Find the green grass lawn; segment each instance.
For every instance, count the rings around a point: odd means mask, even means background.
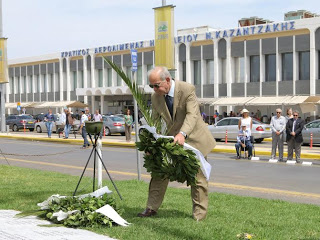
[[[254,239],[270,239],[274,240],[283,239],[320,239],[320,206],[292,203],[275,200],[270,200],[248,197],[243,197],[219,193],[210,193],[210,205],[207,220],[198,223],[192,219],[192,205],[190,195],[190,190],[182,189],[168,188],[164,202],[157,215],[152,218],[139,218],[135,215],[144,209],[146,203],[148,183],[132,180],[130,181],[116,181],[117,187],[125,200],[121,201],[114,190],[114,195],[125,210],[123,217],[133,225],[127,227],[99,228],[90,228],[89,230],[118,239],[153,239],[193,239],[237,239],[237,233],[249,233],[254,234]],[[11,209],[23,211],[38,209],[36,204],[43,201],[53,194],[72,195],[79,177],[50,172],[0,165],[0,209]],[[91,178],[84,178],[79,189],[78,194],[91,192],[92,188]],[[106,181],[107,185],[113,190],[111,183]]]

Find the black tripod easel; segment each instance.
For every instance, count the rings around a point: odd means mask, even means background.
[[[95,191],[95,179],[96,161],[97,157],[95,156],[98,156],[98,158],[101,162],[109,178],[117,192],[121,200],[123,200],[122,197],[110,175],[101,157],[97,150],[97,142],[99,138],[100,134],[100,130],[98,133],[97,130],[99,128],[95,127],[94,136],[94,140],[92,139],[92,135],[90,134],[88,134],[90,138],[91,142],[93,146],[92,150],[86,164],[84,169],[79,180],[75,190],[73,194],[73,196],[75,196],[81,181],[89,163],[91,158],[92,154],[94,154],[94,161],[93,180],[93,191]],[[87,125],[87,122],[86,123]]]

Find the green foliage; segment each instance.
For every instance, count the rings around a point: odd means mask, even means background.
[[[45,218],[53,222],[58,224],[62,224],[68,227],[96,227],[101,226],[112,227],[113,221],[107,217],[101,214],[94,211],[108,204],[114,208],[119,214],[122,213],[122,209],[119,208],[116,203],[114,198],[107,196],[107,193],[102,196],[97,198],[89,196],[81,199],[76,197],[69,197],[57,199],[52,201],[49,205],[49,209],[45,210]],[[75,210],[79,210],[79,212],[76,212],[68,216],[66,219],[59,221],[57,219],[53,214],[53,213],[61,211],[66,212]]]
[[[189,185],[196,186],[196,176],[199,170],[200,166],[199,160],[196,158],[194,153],[190,150],[185,150],[182,145],[177,144],[173,144],[173,139],[169,138],[160,138],[156,140],[150,132],[144,129],[141,132],[139,136],[141,141],[136,143],[138,150],[145,152],[144,159],[145,159],[144,166],[149,173],[150,171],[152,177],[158,177],[162,179],[167,178],[171,181],[177,181],[181,183],[187,182],[188,187]]]

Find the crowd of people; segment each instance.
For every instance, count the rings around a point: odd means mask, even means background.
[[[299,111],[295,110],[293,111],[291,108],[287,109],[287,113],[286,116],[282,116],[282,111],[279,107],[276,111],[276,116],[271,117],[270,125],[272,132],[272,145],[271,158],[276,160],[276,153],[278,148],[279,160],[281,162],[285,162],[283,157],[284,145],[284,141],[287,141],[288,150],[287,160],[292,162],[293,158],[293,152],[295,152],[296,162],[300,164],[301,146],[303,141],[302,132],[305,123],[303,119],[299,118]],[[253,141],[251,137],[252,125],[252,118],[249,114],[249,112],[246,108],[241,111],[241,117],[239,120],[238,126],[239,130],[237,138],[237,142],[235,145],[238,160],[240,157],[241,150],[248,150],[248,158],[251,159],[252,155],[252,145]]]
[[[76,120],[80,120],[79,131],[84,140],[83,146],[81,147],[82,149],[90,147],[90,144],[88,140],[88,135],[90,138],[90,134],[87,134],[85,123],[87,121],[103,122],[103,118],[98,109],[96,110],[94,114],[90,114],[89,108],[81,109],[76,111],[74,115],[67,107],[64,107],[59,119],[59,125],[57,128],[58,133],[63,133],[63,138],[68,139],[72,128]],[[127,113],[124,116],[124,121],[126,141],[129,142],[131,141],[131,134],[133,122],[133,117],[132,117],[130,109],[127,109]],[[49,109],[47,114],[44,115],[44,120],[47,130],[48,137],[51,138],[53,124],[56,120],[53,113],[51,109]],[[100,134],[101,139],[103,135],[103,128]]]

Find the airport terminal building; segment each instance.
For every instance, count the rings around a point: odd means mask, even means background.
[[[262,113],[269,114],[277,107],[281,107],[312,102],[318,103],[318,98],[310,98],[310,96],[320,96],[320,17],[307,11],[288,12],[283,22],[273,22],[255,17],[239,20],[239,26],[232,29],[213,29],[207,26],[178,30],[175,39],[175,78],[195,85],[199,101],[207,112],[217,108],[220,112],[233,110],[245,106],[252,112],[259,108]],[[7,113],[16,112],[16,103],[21,102],[21,107],[35,106],[41,102],[47,102],[47,106],[55,105],[50,103],[66,101],[80,101],[88,104],[94,109],[101,109],[102,113],[117,113],[127,107],[133,107],[133,98],[128,88],[120,78],[103,59],[102,56],[109,58],[124,70],[127,74],[131,74],[131,62],[130,49],[138,49],[138,69],[135,76],[137,82],[148,94],[154,91],[148,87],[147,71],[154,67],[154,40],[140,41],[135,42],[108,45],[87,49],[73,49],[54,54],[9,60],[9,82],[6,89],[6,101]],[[309,112],[311,116],[318,115],[318,104],[315,111]]]

